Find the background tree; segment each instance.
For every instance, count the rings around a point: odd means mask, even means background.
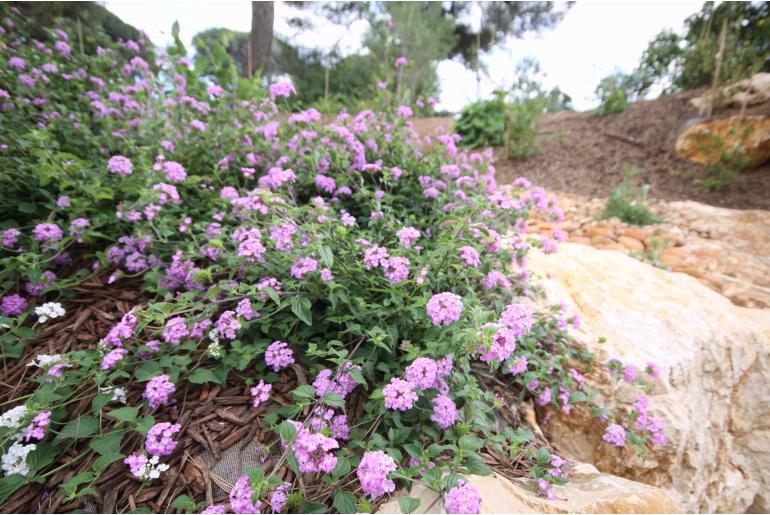
[[[248,48],[250,40],[250,34],[246,32],[239,32],[224,28],[212,28],[199,33],[194,36],[192,43],[195,49],[195,62],[199,72],[208,75],[213,74],[212,62],[213,58],[212,50],[217,44],[221,44],[234,61],[239,74],[242,78],[248,76]]]
[[[454,43],[454,21],[443,16],[441,4],[432,2],[389,2],[384,5],[386,20],[378,13],[371,14],[369,21],[371,28],[364,41],[364,45],[371,54],[371,59],[380,66],[379,78],[385,79],[393,75],[395,59],[404,56],[409,60],[409,65],[397,71],[399,75],[396,94],[401,102],[412,102],[417,98],[424,98],[438,93],[438,79],[436,68],[438,61],[446,57]],[[389,80],[391,87],[396,80]]]
[[[710,86],[713,78],[722,26],[726,25],[726,41],[719,79],[722,83],[735,81],[760,71],[770,72],[770,2],[706,2],[700,11],[686,19],[684,33],[680,35],[670,31],[663,31],[650,43],[642,56],[640,64],[635,72],[636,92],[643,94],[656,84],[668,92]]]
[[[250,38],[250,59],[248,59],[248,67],[247,72],[249,76],[259,70],[264,76],[268,71],[273,40],[274,6],[274,2],[256,2],[252,1],[252,18]]]
[[[481,32],[476,33],[467,21],[474,2],[458,1],[441,3],[445,15],[455,20],[455,42],[448,55],[449,58],[459,57],[467,64],[473,63],[476,52],[486,52],[510,36],[519,38],[527,32],[553,28],[558,24],[574,2],[558,5],[553,2],[526,1],[520,2],[509,1],[499,2],[494,1],[478,2],[482,12]]]

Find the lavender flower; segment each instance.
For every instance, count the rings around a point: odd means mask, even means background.
[[[395,483],[388,478],[389,473],[395,471],[397,468],[395,461],[383,451],[369,451],[365,452],[357,469],[356,474],[363,490],[371,499],[375,499],[379,497],[395,490]]]

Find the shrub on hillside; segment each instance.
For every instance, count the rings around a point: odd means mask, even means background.
[[[597,112],[598,115],[603,116],[619,113],[628,109],[631,96],[630,76],[620,73],[616,73],[602,79],[596,88],[595,92],[600,101],[600,105]]]
[[[499,146],[503,145],[506,125],[506,119],[504,93],[497,91],[494,99],[474,102],[463,108],[455,124],[454,130],[462,137],[461,143],[464,148],[478,148],[488,146]]]
[[[649,185],[645,185],[640,187],[633,184],[633,178],[636,174],[634,168],[626,164],[624,177],[620,185],[614,189],[607,201],[602,216],[603,220],[615,217],[619,218],[623,222],[635,225],[647,225],[658,222],[659,218],[648,209],[646,201],[649,190]]]
[[[486,447],[513,464],[527,463],[542,495],[553,496],[551,485],[566,482],[567,462],[540,446],[525,428],[500,427],[500,402],[484,381],[502,381],[516,398],[567,412],[582,406],[607,426],[606,440],[620,448],[627,442],[643,455],[649,441],[659,443],[660,424],[640,424],[636,414],[615,415],[596,405],[581,373],[590,368],[592,357],[569,340],[567,328],[580,322],[559,306],[539,306],[534,300],[525,257],[533,249],[556,250],[553,240],[528,238],[523,231],[531,212],[558,220],[562,213],[544,191],[519,178],[510,196],[497,192],[491,153],[460,152],[457,135],[441,135],[430,144],[420,141],[409,126],[409,105],[384,113],[339,114],[333,123],[322,126],[317,110],[283,114],[279,108],[295,89],[287,82],[261,85],[229,75],[226,88],[195,76],[179,40],[153,68],[137,55],[143,45],[130,41],[84,57],[67,51],[69,34],[53,30],[40,45],[26,45],[24,19],[0,5],[9,29],[1,36],[0,59],[13,65],[0,69],[4,171],[17,171],[15,189],[3,193],[0,292],[2,358],[7,366],[31,365],[13,391],[6,389],[0,427],[3,476],[0,480],[0,506],[22,486],[47,492],[60,505],[95,496],[104,480],[119,477],[122,485],[115,509],[128,511],[153,482],[177,481],[166,473],[183,451],[179,442],[200,415],[185,402],[224,389],[247,398],[258,420],[261,462],[239,476],[229,494],[229,510],[238,513],[277,512],[370,511],[377,499],[420,478],[443,496],[448,512],[479,504],[477,492],[461,483],[466,475],[491,473],[479,452]],[[82,298],[78,284],[94,273],[127,290],[140,283],[143,300],[112,316],[115,324],[103,334],[61,339],[53,325],[73,317],[67,312],[93,300]],[[202,510],[204,496],[170,498],[168,484],[159,509]],[[415,508],[415,500],[404,497],[401,505]],[[17,203],[17,192],[34,195]],[[224,504],[205,511],[224,513]]]

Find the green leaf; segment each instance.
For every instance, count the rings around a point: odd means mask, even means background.
[[[310,399],[314,398],[316,392],[314,387],[310,385],[300,385],[292,391],[292,396],[295,400],[304,399]]]
[[[276,291],[272,288],[264,288],[259,291],[266,293],[271,300],[276,304],[280,304],[280,299]]]
[[[362,373],[360,368],[356,367],[351,367],[348,371],[357,383],[365,386],[367,383]]]
[[[310,301],[304,297],[296,296],[292,298],[291,305],[291,309],[294,314],[307,325],[310,326],[312,325],[312,317],[310,309],[312,305]]]
[[[413,498],[406,496],[399,496],[398,502],[401,513],[405,514],[409,514],[414,512],[421,505],[421,500],[417,498]]]
[[[19,474],[13,474],[0,479],[0,504],[4,503],[13,493],[27,483],[27,478]]]
[[[145,382],[162,373],[162,369],[157,361],[148,361],[139,366],[136,370],[136,379],[140,382]]]
[[[136,430],[142,434],[142,435],[146,436],[150,428],[155,424],[155,420],[153,416],[146,416],[141,419],[137,422]]]
[[[417,444],[412,442],[413,443],[408,443],[404,445],[404,449],[410,456],[418,458],[422,456],[422,453],[420,448]]]
[[[37,444],[36,449],[27,456],[27,463],[32,471],[36,474],[55,461],[64,451],[64,449],[58,445],[52,442],[42,442]]]
[[[62,484],[61,487],[67,495],[72,495],[77,491],[77,487],[83,484],[93,481],[96,477],[92,472],[84,472],[74,476],[69,480]]]
[[[113,393],[106,393],[102,394],[99,394],[94,397],[92,401],[92,410],[94,415],[98,415],[101,411],[103,407],[110,403],[113,397]]]
[[[484,446],[484,441],[472,434],[466,434],[458,439],[458,444],[461,449],[474,451],[480,449]]]
[[[99,429],[98,421],[94,416],[88,415],[83,415],[74,420],[71,421],[62,428],[57,439],[66,439],[70,438],[75,439],[89,436],[95,433]]]
[[[98,473],[101,473],[108,465],[124,458],[126,456],[121,453],[112,453],[103,455],[96,459],[92,465],[92,469]]]
[[[108,417],[114,418],[122,422],[130,423],[131,424],[135,424],[138,416],[139,409],[140,408],[136,407],[127,406],[106,412]]]
[[[327,509],[326,505],[322,503],[307,501],[303,501],[299,508],[299,513],[316,514],[321,514],[326,513]]]
[[[333,255],[331,249],[327,246],[321,245],[319,249],[319,254],[324,265],[330,269],[333,265]]]
[[[36,333],[32,328],[26,327],[19,327],[15,329],[14,328],[13,333],[23,339],[28,340],[32,340],[36,338]]]
[[[3,343],[0,347],[1,352],[0,353],[0,358],[18,359],[22,356],[25,346],[23,341],[19,341],[16,343]]]
[[[193,384],[214,383],[220,383],[219,379],[211,370],[203,368],[197,368],[193,373],[188,376],[188,381]]]
[[[472,454],[474,455],[467,456],[463,464],[471,473],[480,475],[484,476],[493,474],[489,466],[486,465],[478,455]]]
[[[332,476],[335,478],[340,478],[348,473],[351,469],[351,465],[349,460],[343,456],[338,456],[336,465],[332,471]]]
[[[294,425],[287,421],[284,421],[279,427],[279,433],[283,442],[288,443],[292,441],[295,437],[297,433],[297,429]]]
[[[125,432],[123,431],[115,431],[115,432],[92,438],[89,443],[89,447],[100,455],[104,455],[113,454],[119,452]]]
[[[172,509],[173,508],[182,510],[188,513],[195,511],[196,505],[195,501],[187,495],[181,495],[175,499],[171,504]]]
[[[345,401],[343,397],[338,394],[334,392],[326,392],[323,397],[323,403],[327,405],[342,408],[344,409],[345,405]]]
[[[18,210],[23,213],[30,214],[34,214],[36,211],[36,207],[35,205],[28,202],[19,202],[18,206]]]
[[[351,514],[357,512],[357,498],[351,493],[342,490],[338,490],[334,495],[333,502],[333,506],[340,514]]]

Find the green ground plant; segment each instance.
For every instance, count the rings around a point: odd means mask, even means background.
[[[630,165],[626,165],[624,169],[624,177],[621,183],[612,193],[608,199],[601,218],[606,219],[617,217],[623,222],[635,225],[647,225],[658,222],[659,218],[648,208],[646,202],[649,191],[649,185],[638,186],[633,183],[633,178],[637,175],[637,171]]]

